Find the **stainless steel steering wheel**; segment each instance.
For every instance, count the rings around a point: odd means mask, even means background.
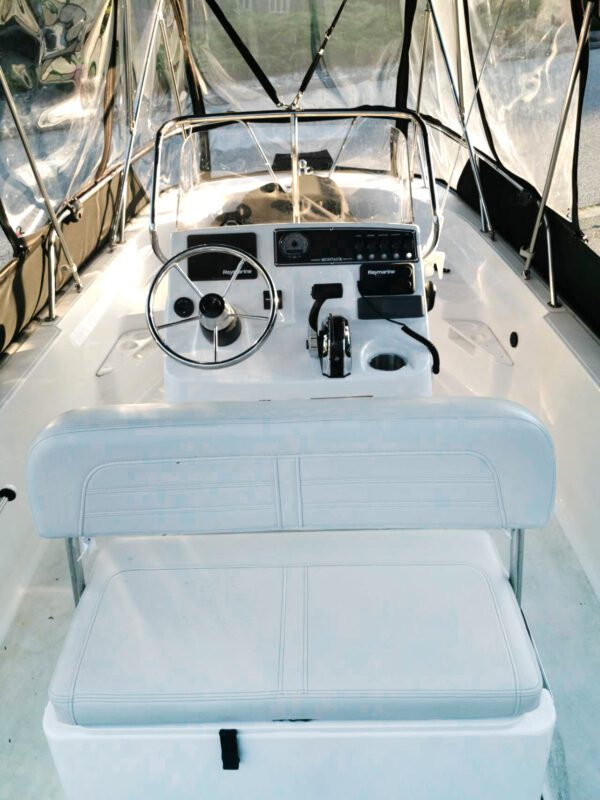
[[[236,247],[220,245],[199,245],[185,249],[168,260],[159,270],[151,282],[146,303],[146,319],[151,334],[158,345],[169,357],[182,364],[199,369],[217,369],[234,365],[248,358],[260,349],[272,331],[276,321],[278,304],[276,288],[268,272],[258,260]],[[229,255],[239,260],[222,294],[215,292],[203,293],[180,265],[191,257],[210,254]],[[241,277],[244,264],[254,269],[266,285],[267,311],[264,315],[238,313],[229,303],[226,298],[235,282]],[[186,297],[178,312],[180,319],[158,324],[155,319],[154,304],[159,287],[172,270],[177,272],[183,280],[193,299]],[[203,361],[183,354],[167,343],[161,332],[183,325],[193,325],[197,326],[194,335],[198,335],[200,329],[205,339],[211,337],[213,360]],[[232,336],[235,328],[236,340],[243,319],[264,321],[260,331],[244,350],[229,357],[220,358],[223,346],[220,341],[224,335]],[[261,293],[261,309],[263,298]]]

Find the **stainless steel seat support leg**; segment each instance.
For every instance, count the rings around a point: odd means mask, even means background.
[[[519,605],[521,606],[523,577],[524,545],[524,529],[512,529],[510,532],[511,537],[510,558],[509,579]]]
[[[79,539],[69,537],[66,541],[66,549],[75,606],[78,604],[85,588],[85,579],[81,557],[82,553]]]

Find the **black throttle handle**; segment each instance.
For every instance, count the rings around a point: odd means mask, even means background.
[[[324,283],[322,284],[314,284],[311,291],[311,296],[314,301],[313,305],[310,311],[308,320],[310,328],[317,333],[318,319],[320,311],[325,301],[331,299],[337,299],[343,297],[343,284],[339,283]]]

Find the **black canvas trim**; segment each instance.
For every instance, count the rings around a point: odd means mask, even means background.
[[[207,4],[252,72],[264,90],[275,106],[282,106],[284,105],[279,98],[273,85],[237,32],[223,11],[215,0],[206,0]]]
[[[399,64],[396,87],[395,106],[395,110],[401,110],[406,108],[408,100],[410,57],[410,48],[412,40],[413,27],[417,4],[417,0],[406,0],[405,5],[404,37]]]
[[[582,122],[582,116],[589,69],[589,44],[583,55],[580,65],[579,87],[577,99],[576,129],[574,143],[574,151],[572,175],[572,207],[571,211],[572,223],[579,235],[583,237],[579,221],[579,196],[578,175]],[[583,9],[580,0],[571,0],[571,6],[574,28],[578,38],[582,29],[583,17]],[[595,15],[599,14],[598,4],[596,4]]]
[[[299,89],[297,93],[297,97],[301,96],[309,85],[316,70],[322,60],[325,49],[334,31],[348,0],[342,0],[335,15],[320,44],[316,51],[312,61],[301,82]]]

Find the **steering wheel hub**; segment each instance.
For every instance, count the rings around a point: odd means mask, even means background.
[[[199,309],[201,317],[212,320],[222,317],[225,311],[226,306],[225,301],[222,296],[216,293],[210,293],[203,296],[199,304]]]

